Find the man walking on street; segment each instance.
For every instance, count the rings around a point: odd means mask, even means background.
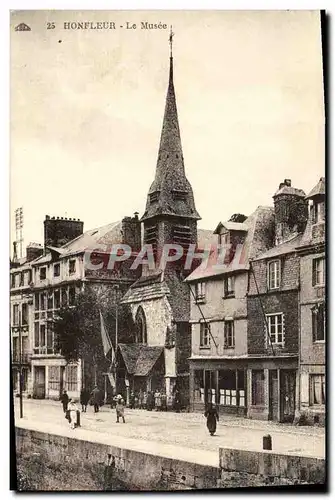
[[[94,407],[94,413],[95,413],[99,412],[100,400],[100,392],[97,386],[96,385],[91,393],[92,400]]]
[[[125,406],[124,401],[123,399],[119,399],[117,402],[116,407],[116,414],[117,418],[116,423],[119,423],[119,420],[120,416],[123,420],[123,423],[125,423],[124,412]]]
[[[80,402],[82,406],[82,412],[86,412],[87,411],[87,407],[90,397],[90,395],[88,391],[84,386],[83,388],[80,395]]]
[[[61,401],[63,406],[63,412],[66,413],[69,401],[69,397],[66,390],[64,390],[63,393],[60,398]]]

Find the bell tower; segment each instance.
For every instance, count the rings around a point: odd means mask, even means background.
[[[159,148],[154,181],[151,185],[148,193],[145,211],[141,219],[144,224],[144,243],[153,245],[154,250],[159,254],[164,244],[169,243],[178,244],[185,247],[192,243],[197,244],[197,221],[201,218],[196,210],[192,188],[185,174],[184,160],[181,141],[174,85],[173,76],[173,62],[172,47],[174,35],[171,30],[169,39],[170,47],[170,58],[169,79]]]

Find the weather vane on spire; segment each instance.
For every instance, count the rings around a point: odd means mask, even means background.
[[[170,47],[170,57],[172,57],[172,50],[173,38],[174,34],[172,30],[172,26],[171,24],[170,31],[169,39]]]

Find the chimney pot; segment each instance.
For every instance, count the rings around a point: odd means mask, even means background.
[[[286,186],[291,187],[291,179],[285,179],[284,182]]]
[[[50,218],[49,214],[48,216],[47,214],[45,217],[46,220],[49,220]]]

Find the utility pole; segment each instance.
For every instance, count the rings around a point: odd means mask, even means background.
[[[23,401],[22,388],[23,390],[22,383],[22,312],[20,308],[19,311],[19,391],[20,411],[20,418],[23,418]]]
[[[117,284],[115,287],[115,298],[116,302],[115,319],[115,387],[116,393],[118,393],[117,388],[117,367],[116,360],[118,345],[118,290],[119,288]]]

